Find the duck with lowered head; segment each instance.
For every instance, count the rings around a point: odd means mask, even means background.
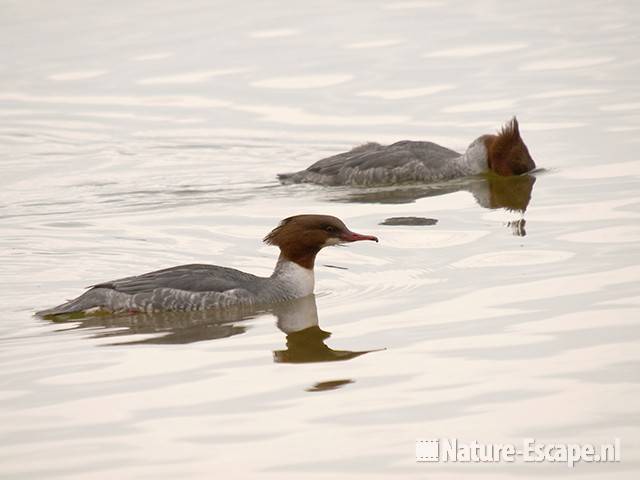
[[[496,134],[489,134],[480,136],[470,144],[466,151],[462,154],[428,141],[402,141],[386,146],[375,143],[368,143],[343,153],[320,160],[302,171],[277,175],[282,183],[311,183],[330,186],[346,185],[351,186],[378,186],[408,183],[429,183],[442,181],[489,172],[502,176],[520,175],[535,169],[536,165],[520,135],[518,120],[514,117]]]

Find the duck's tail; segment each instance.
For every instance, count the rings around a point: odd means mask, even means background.
[[[42,317],[48,317],[60,315],[66,315],[81,312],[86,312],[87,310],[98,309],[102,308],[102,304],[104,303],[104,296],[100,290],[102,289],[91,289],[86,292],[75,299],[70,300],[60,305],[47,309],[35,312],[35,315]]]
[[[283,173],[277,174],[277,177],[279,181],[283,184],[288,184],[297,183],[295,180],[296,174],[299,172],[294,172],[292,173]]]

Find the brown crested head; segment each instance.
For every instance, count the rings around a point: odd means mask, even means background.
[[[518,121],[514,116],[510,121],[506,123],[497,135],[487,135],[485,141],[489,169],[499,175],[506,176],[519,175],[532,170],[537,166],[529,153],[528,149],[520,135]]]
[[[379,241],[375,236],[357,234],[349,230],[341,220],[333,216],[325,215],[306,214],[289,217],[285,219],[263,239],[265,243],[279,247],[282,256],[306,268],[312,269],[316,255],[323,247],[327,246],[364,240]]]

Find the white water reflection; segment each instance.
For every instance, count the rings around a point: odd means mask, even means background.
[[[288,29],[282,28],[284,29],[263,30],[259,31],[251,32],[249,36],[253,38],[267,39],[274,38],[278,38],[295,36],[301,34],[300,30],[292,29]]]
[[[475,255],[453,263],[452,266],[460,268],[469,268],[502,267],[506,265],[513,267],[517,266],[536,265],[565,261],[573,257],[576,254],[566,251],[550,251],[526,250],[520,249],[511,251]]]
[[[600,57],[588,58],[567,58],[551,59],[527,63],[519,67],[524,71],[534,71],[557,70],[580,68],[593,67],[614,61],[614,57]]]
[[[568,472],[548,465],[426,465],[413,462],[414,439],[432,435],[508,443],[532,436],[550,441],[603,442],[620,437],[624,452],[621,464],[580,464],[571,475],[635,480],[638,450],[640,238],[638,135],[638,10],[632,2],[492,2],[403,1],[372,4],[350,2],[257,4],[206,1],[89,3],[69,0],[58,2],[3,2],[0,33],[4,56],[0,89],[0,245],[3,318],[0,324],[0,466],[6,478],[209,478],[212,473],[240,478],[295,479],[325,474],[341,478],[561,478]],[[31,312],[80,294],[84,285],[174,265],[198,262],[227,265],[263,275],[271,272],[277,252],[259,241],[281,218],[301,212],[336,214],[356,230],[378,234],[381,244],[327,249],[317,258],[317,307],[302,315],[270,311],[222,322],[210,317],[127,317],[95,322],[50,323],[32,317]],[[541,170],[508,183],[479,178],[439,185],[357,190],[277,183],[275,173],[297,170],[366,141],[432,140],[459,152],[479,135],[495,132],[513,114],[518,116],[525,141]],[[389,217],[437,218],[432,225],[379,225]]]
[[[602,95],[610,92],[605,89],[564,89],[562,90],[553,90],[531,95],[531,98],[547,99],[564,98],[578,96]]]
[[[48,78],[54,81],[74,81],[85,80],[95,78],[106,74],[109,72],[106,70],[89,70],[85,71],[79,71],[59,73],[50,75]]]
[[[463,104],[459,104],[445,107],[442,112],[449,113],[460,113],[483,112],[489,112],[499,110],[503,110],[512,111],[516,104],[516,100],[504,99],[494,99],[496,100],[491,100],[479,102],[474,102]]]
[[[251,85],[255,87],[279,89],[310,89],[327,87],[344,83],[353,79],[353,75],[337,74],[331,75],[317,75],[297,76],[277,77],[269,78],[252,82]]]
[[[160,52],[158,53],[153,53],[141,55],[136,56],[131,59],[142,62],[160,60],[168,58],[174,55],[170,52]]]
[[[525,43],[514,43],[512,44],[474,45],[465,47],[459,47],[433,52],[423,55],[428,58],[461,58],[474,57],[492,54],[497,54],[521,50],[527,48],[529,45]]]
[[[143,85],[187,84],[200,83],[208,81],[215,77],[226,75],[232,75],[247,72],[249,69],[241,68],[228,68],[230,69],[225,69],[205,71],[185,73],[176,75],[146,78],[137,81],[138,84]]]
[[[373,97],[388,100],[394,100],[419,97],[435,94],[456,88],[452,85],[435,85],[431,86],[410,88],[387,90],[369,90],[358,93],[359,96]]]
[[[369,41],[357,42],[346,45],[346,48],[355,49],[366,49],[370,48],[374,49],[394,46],[399,45],[406,42],[406,40],[400,39],[378,39]]]

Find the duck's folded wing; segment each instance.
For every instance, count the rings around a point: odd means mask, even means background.
[[[223,292],[234,289],[241,288],[251,292],[259,282],[259,277],[233,269],[219,266],[194,264],[174,267],[156,271],[141,275],[128,277],[101,283],[91,286],[91,288],[105,288],[132,295],[149,292],[158,289],[164,288],[194,292]]]
[[[364,158],[371,154],[385,149],[386,147],[376,143],[369,143],[356,147],[349,151],[319,160],[307,168],[306,171],[317,173],[324,175],[336,175],[346,164],[359,163],[363,157]]]
[[[308,167],[308,171],[325,175],[334,175],[345,169],[355,169],[364,170],[381,167],[389,169],[402,167],[413,162],[436,162],[458,157],[459,153],[431,142],[425,141],[408,141],[404,140],[387,146],[372,143],[366,144],[347,152],[323,159]]]

